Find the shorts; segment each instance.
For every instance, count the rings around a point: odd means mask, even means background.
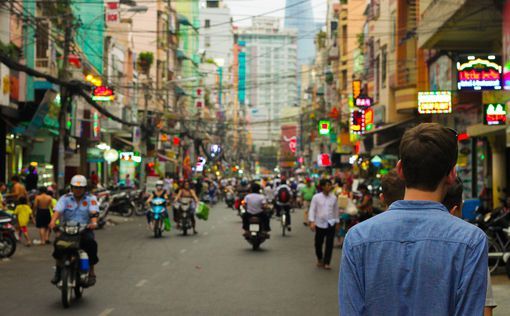
[[[20,229],[21,232],[24,233],[28,233],[27,226],[21,226]]]
[[[49,209],[38,209],[36,215],[36,227],[39,228],[46,228],[48,227],[51,220],[51,215]]]

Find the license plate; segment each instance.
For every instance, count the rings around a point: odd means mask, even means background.
[[[257,224],[250,224],[249,229],[250,227],[250,231],[257,231],[258,233],[259,229],[259,225]]]

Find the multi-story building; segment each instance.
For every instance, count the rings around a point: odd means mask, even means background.
[[[280,19],[275,17],[257,17],[253,19],[251,27],[241,28],[237,30],[238,43],[245,54],[245,61],[246,67],[245,100],[241,100],[240,104],[241,110],[249,109],[250,122],[250,129],[255,147],[276,145],[279,141],[281,129],[281,119],[284,115],[282,107],[299,105],[297,81],[297,30],[288,30],[280,28]]]

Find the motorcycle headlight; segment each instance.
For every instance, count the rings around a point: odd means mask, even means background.
[[[66,226],[65,229],[65,233],[66,233],[70,235],[74,235],[78,233],[79,229],[77,226]]]

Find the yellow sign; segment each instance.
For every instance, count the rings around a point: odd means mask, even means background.
[[[9,76],[4,76],[2,80],[3,84],[3,86],[2,90],[3,94],[8,94],[10,91],[10,80]]]

